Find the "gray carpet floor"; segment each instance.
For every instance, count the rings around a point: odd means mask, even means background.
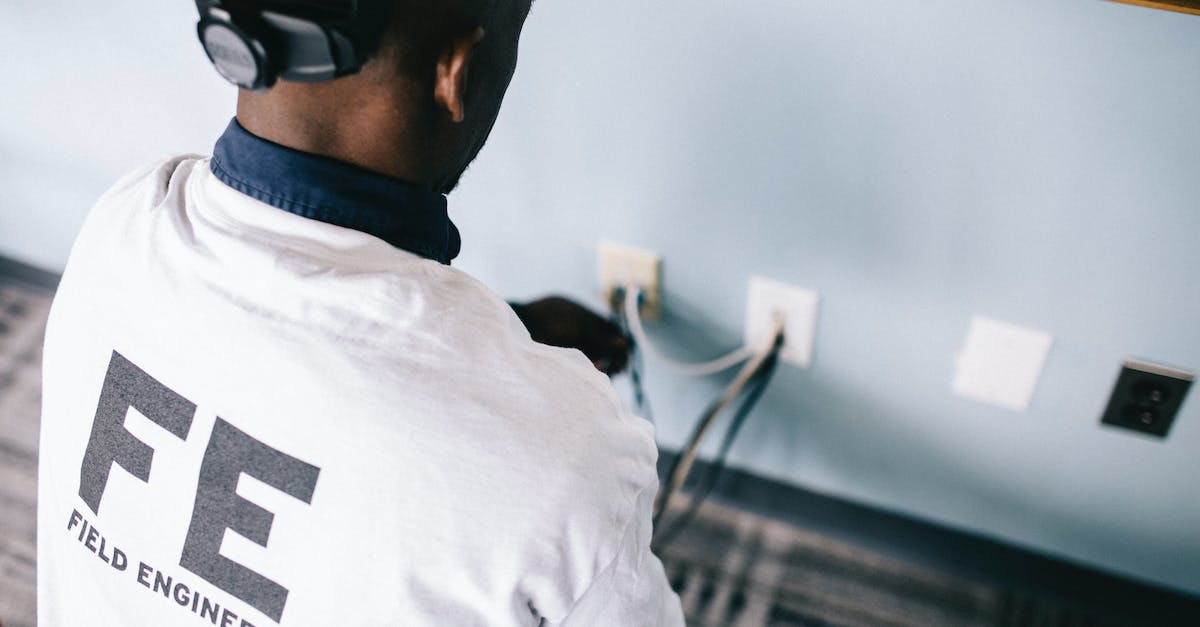
[[[708,627],[806,627],[1073,626],[1116,627],[1110,623],[1002,589],[948,577],[855,546],[716,503],[706,503],[696,521],[660,552],[667,571],[683,602],[689,625]],[[40,394],[40,349],[51,293],[0,280],[0,621],[6,627],[35,626],[35,532],[36,468]]]
[[[49,293],[0,284],[0,619],[6,627],[32,627],[35,623],[35,578],[36,472],[40,395],[40,357],[45,318],[49,308]]]

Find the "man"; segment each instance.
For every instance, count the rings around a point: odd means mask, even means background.
[[[390,1],[378,49],[358,72],[325,82],[278,81],[268,91],[239,91],[237,117],[218,141],[211,159],[183,155],[124,178],[97,203],[79,235],[52,310],[46,342],[39,498],[39,612],[41,625],[534,625],[683,625],[679,604],[649,547],[656,453],[650,426],[624,411],[605,379],[580,353],[534,343],[511,308],[480,284],[448,265],[460,245],[443,200],[487,138],[516,63],[518,40],[531,0]]]

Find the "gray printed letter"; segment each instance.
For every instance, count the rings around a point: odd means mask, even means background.
[[[195,412],[195,405],[165,386],[115,351],[111,358],[94,419],[91,433],[80,471],[79,495],[96,515],[114,462],[144,482],[148,482],[154,453],[152,448],[136,438],[123,425],[129,409],[134,408],[155,423],[182,440],[186,440]]]
[[[274,581],[220,554],[222,538],[227,528],[266,548],[274,517],[273,513],[237,495],[235,491],[240,475],[245,473],[306,503],[310,504],[320,469],[265,445],[218,417],[202,462],[194,509],[181,559],[180,565],[279,622],[289,590]]]

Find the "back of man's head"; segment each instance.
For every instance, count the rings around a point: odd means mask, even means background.
[[[325,155],[445,192],[451,189],[487,138],[515,67],[519,37],[532,0],[207,0],[228,12],[254,15],[272,12],[309,19],[319,25],[341,28],[351,33],[366,50],[366,62],[353,74],[321,82],[300,82],[283,78],[264,91],[239,90],[238,121],[254,134],[299,150]]]

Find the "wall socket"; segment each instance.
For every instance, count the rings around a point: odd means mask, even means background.
[[[614,306],[614,295],[616,289],[628,285],[636,286],[643,292],[639,310],[644,319],[657,320],[661,314],[660,283],[661,259],[655,252],[607,241],[600,241],[598,245],[598,264],[601,295],[605,303]],[[624,303],[615,303],[616,307],[622,307]]]
[[[1125,361],[1119,374],[1101,423],[1143,432],[1160,437],[1166,436],[1194,379],[1194,373],[1145,361],[1131,359]]]
[[[777,316],[784,317],[784,344],[780,353],[780,360],[805,368],[811,364],[820,296],[815,292],[762,277],[752,277],[749,285],[745,316],[744,339],[747,347],[758,349],[770,340]]]

